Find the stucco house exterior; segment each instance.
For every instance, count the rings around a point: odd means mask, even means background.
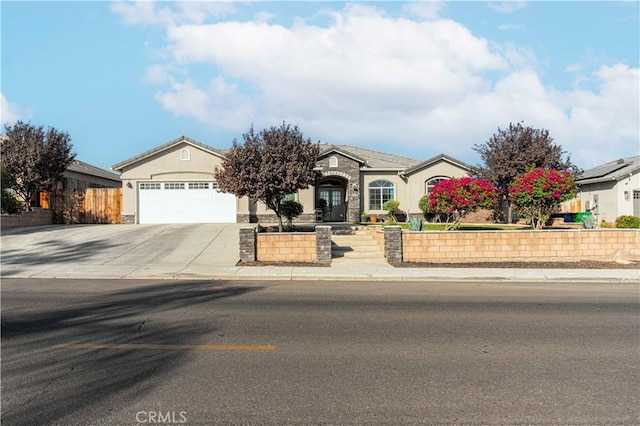
[[[620,215],[631,215],[640,217],[640,156],[635,156],[612,161],[584,171],[576,181],[579,189],[577,198],[580,202],[581,210],[590,211],[596,216],[598,222],[602,221],[613,222]]]
[[[223,222],[230,223],[275,222],[275,215],[262,204],[250,199],[220,192],[213,176],[215,168],[221,165],[227,150],[214,148],[184,136],[175,139],[112,166],[113,171],[120,172],[123,194],[122,223],[190,223]],[[305,207],[298,221],[359,222],[362,213],[385,215],[382,204],[393,199],[400,201],[400,210],[408,214],[421,214],[418,207],[419,200],[440,179],[465,176],[469,173],[471,166],[443,154],[425,161],[348,145],[332,145],[322,144],[316,168],[320,176],[316,185],[290,196]],[[320,199],[326,200],[327,207],[323,214],[320,209]]]

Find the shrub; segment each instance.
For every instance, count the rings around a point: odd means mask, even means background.
[[[595,229],[596,227],[596,223],[597,223],[595,218],[593,215],[589,215],[584,217],[582,222],[583,228],[588,229]]]
[[[20,211],[20,204],[15,197],[15,194],[12,188],[15,183],[15,179],[13,177],[4,167],[0,168],[1,178],[0,188],[1,194],[0,206],[2,213],[12,214],[16,213]]]
[[[509,197],[517,212],[520,216],[530,219],[532,229],[541,229],[552,213],[562,202],[574,198],[576,194],[576,188],[575,181],[571,173],[538,168],[529,171],[517,177],[509,188]]]
[[[464,216],[480,208],[492,208],[497,200],[497,193],[495,189],[489,182],[468,177],[462,178],[454,178],[440,181],[433,187],[429,197],[430,208],[436,213],[455,217],[454,223],[447,225],[447,230],[458,229]]]
[[[419,201],[419,208],[422,212],[426,219],[427,215],[434,213],[430,205],[429,196],[430,195],[424,195]]]
[[[623,215],[616,218],[615,223],[615,228],[621,228],[640,229],[640,218],[635,216]]]
[[[603,219],[600,225],[601,228],[615,228],[615,224],[614,224]]]
[[[390,221],[395,222],[393,223],[397,222],[394,212],[399,208],[400,202],[396,200],[389,200],[383,204],[383,210],[387,211],[389,214]]]
[[[289,227],[291,226],[293,219],[299,216],[303,212],[303,208],[302,204],[292,200],[288,200],[281,203],[280,209],[283,216],[287,219],[287,223]]]
[[[410,220],[409,225],[410,230],[413,231],[421,231],[422,229],[422,221],[420,218],[416,217],[412,217]]]

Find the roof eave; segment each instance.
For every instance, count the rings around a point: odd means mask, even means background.
[[[213,148],[185,136],[181,136],[164,144],[118,163],[111,166],[112,170],[121,172],[125,167],[143,160],[153,155],[171,148],[181,143],[185,142],[200,149],[202,149],[212,154],[221,158],[225,158],[225,156],[217,151]]]
[[[449,163],[469,171],[473,169],[471,165],[455,159],[445,154],[441,154],[408,168],[402,172],[402,175],[405,176],[412,174],[422,170],[440,161],[445,161]]]

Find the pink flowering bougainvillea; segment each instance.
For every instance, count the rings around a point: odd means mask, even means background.
[[[569,172],[563,172],[553,169],[536,168],[517,177],[509,188],[509,198],[519,215],[529,219],[533,229],[541,229],[552,213],[557,209],[561,202],[575,198],[576,194],[576,186],[574,176]]]
[[[436,213],[446,214],[448,218],[454,218],[453,222],[448,224],[447,230],[458,229],[465,215],[480,208],[493,208],[497,200],[497,191],[489,182],[468,177],[462,177],[439,181],[432,189],[429,195],[429,204],[432,211]]]

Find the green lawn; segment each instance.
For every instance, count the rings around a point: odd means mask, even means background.
[[[461,224],[460,230],[466,231],[473,230],[477,231],[488,230],[511,230],[530,229],[530,227],[521,225],[499,224]],[[423,223],[423,231],[444,231],[447,225],[443,223]],[[378,222],[374,223],[364,222],[360,225],[371,226],[401,226],[402,229],[409,229],[409,223],[396,223],[384,222],[382,223]]]

